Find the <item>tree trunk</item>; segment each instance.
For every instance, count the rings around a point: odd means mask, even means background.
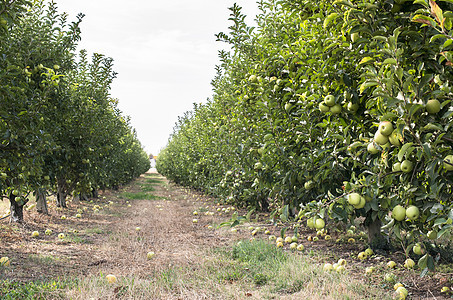
[[[57,181],[57,207],[61,207],[65,208],[67,207],[66,202],[66,196],[67,196],[65,188],[65,180],[60,178]]]
[[[371,248],[376,249],[385,249],[389,246],[388,245],[387,241],[381,232],[381,227],[382,223],[381,222],[377,217],[375,221],[371,221],[368,225],[368,241]]]
[[[23,204],[22,201],[18,202],[16,200],[16,196],[11,193],[9,197],[10,203],[10,222],[14,222],[21,223],[23,222],[23,208],[26,203],[26,200]]]
[[[77,194],[75,194],[73,198],[73,203],[77,205],[80,204],[81,194],[79,193]]]
[[[46,195],[46,190],[41,188],[39,188],[34,192],[36,193],[37,209],[38,212],[44,214],[48,214],[48,209]]]
[[[96,189],[92,189],[92,197],[94,198],[98,198],[99,197],[98,190]]]

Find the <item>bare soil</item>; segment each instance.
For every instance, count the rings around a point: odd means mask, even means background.
[[[112,273],[121,276],[132,275],[141,278],[148,278],[157,272],[172,266],[192,266],[195,272],[197,264],[206,258],[207,250],[230,245],[237,240],[252,238],[245,225],[235,235],[226,229],[222,230],[214,230],[208,226],[219,224],[229,219],[231,215],[216,211],[215,215],[206,215],[199,209],[208,206],[211,211],[214,207],[223,208],[215,199],[170,183],[154,171],[143,175],[131,184],[122,188],[118,191],[106,191],[100,194],[99,198],[77,203],[69,201],[67,209],[59,209],[50,204],[50,215],[39,214],[34,209],[25,212],[25,222],[21,224],[10,224],[8,219],[0,221],[0,256],[8,256],[11,260],[11,266],[0,272],[0,278],[23,282],[61,279],[73,276],[86,276]],[[373,256],[370,260],[360,261],[356,259],[358,253],[366,248],[365,242],[358,240],[354,243],[339,243],[335,241],[345,236],[340,232],[332,232],[332,240],[326,241],[322,239],[316,242],[304,240],[305,248],[325,254],[333,262],[339,258],[346,258],[351,264],[348,268],[351,276],[365,280],[377,286],[382,285],[382,278],[373,275],[368,277],[364,276],[365,267],[373,265],[384,266],[391,258],[401,265],[405,259],[402,253],[384,253]],[[439,292],[442,286],[450,286],[453,278],[451,273],[435,273],[420,279],[419,272],[400,269],[392,271],[409,284],[413,299],[442,299],[446,297]],[[152,180],[156,182],[153,186],[155,190],[150,193],[158,197],[154,200],[133,200],[123,197],[125,192],[136,193],[141,192],[141,186]],[[266,215],[254,215],[258,223],[270,229],[272,234],[279,235],[281,227],[273,226],[266,222]],[[302,227],[301,235],[305,237],[314,234],[312,230]],[[157,254],[150,261],[145,255],[151,250]],[[39,237],[31,237],[32,231],[39,231]],[[52,235],[45,235],[45,229],[52,229]],[[82,218],[75,218],[78,211],[82,210]],[[66,235],[62,240],[57,237],[60,232]],[[262,232],[256,238],[267,238]],[[100,210],[95,212],[95,205],[100,206]],[[239,215],[245,215],[247,211],[240,211]],[[198,211],[198,215],[194,215],[193,211]],[[194,224],[193,219],[199,220]]]

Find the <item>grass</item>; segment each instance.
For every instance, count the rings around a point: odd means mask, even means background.
[[[143,193],[144,192],[150,192],[155,191],[155,188],[151,185],[141,185],[140,187]]]
[[[104,274],[77,279],[73,285],[59,283],[65,290],[65,297],[70,299],[109,298],[144,299],[159,298],[159,299],[174,298],[232,299],[242,297],[249,292],[257,298],[264,299],[275,299],[285,296],[289,296],[299,299],[391,299],[390,295],[385,295],[383,291],[368,285],[364,282],[354,279],[347,274],[327,273],[322,271],[321,257],[313,257],[306,254],[290,253],[277,248],[265,241],[241,241],[233,246],[212,250],[199,261],[193,264],[174,266],[156,270],[144,278],[131,275],[118,276],[118,281],[112,285],[107,283]]]
[[[28,300],[33,300],[60,299],[64,299],[65,290],[70,289],[77,285],[77,281],[73,280],[61,280],[46,282],[40,282],[42,281],[23,283],[10,281],[8,280],[2,280],[0,283],[0,298],[4,300],[11,300],[15,299]]]
[[[124,192],[120,194],[120,197],[125,198],[131,200],[159,200],[164,198],[157,196],[156,196],[152,194],[145,192],[132,193],[130,192]]]

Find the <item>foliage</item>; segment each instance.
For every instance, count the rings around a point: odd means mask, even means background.
[[[239,6],[230,8],[232,25],[228,34],[220,33],[217,38],[231,45],[231,51],[219,53],[221,64],[213,81],[214,95],[208,103],[194,106],[193,110],[180,118],[166,148],[160,153],[157,163],[158,171],[176,182],[194,187],[224,198],[226,202],[248,207],[274,210],[283,221],[293,216],[321,217],[335,221],[351,222],[360,217],[370,229],[370,243],[375,238],[373,229],[383,223],[390,236],[403,241],[409,250],[416,240],[425,239],[428,231],[434,231],[438,238],[451,230],[453,215],[452,187],[453,177],[445,158],[453,154],[452,59],[453,38],[452,23],[453,18],[451,1],[364,1],[303,1],[268,0],[259,2],[261,12],[257,17],[257,28],[248,27]],[[398,221],[392,218],[390,212],[397,205],[419,207],[419,218]],[[352,206],[347,200],[350,193],[358,193],[363,199],[363,205]],[[380,124],[386,120],[392,124],[390,133],[378,135]],[[440,105],[433,109],[427,103],[436,99]],[[422,268],[426,267],[427,257],[421,260]]]
[[[59,195],[76,194],[87,194],[96,189],[114,187],[128,182],[149,169],[149,161],[128,120],[117,107],[117,100],[110,97],[110,85],[116,74],[113,70],[113,60],[100,54],[94,54],[90,62],[85,51],[76,54],[77,43],[81,38],[79,26],[84,16],[80,14],[74,22],[68,23],[66,14],[59,14],[55,3],[42,1],[7,1],[0,5],[0,19],[2,23],[0,53],[0,195],[9,198],[13,206],[23,207],[32,191],[41,190],[58,191]]]

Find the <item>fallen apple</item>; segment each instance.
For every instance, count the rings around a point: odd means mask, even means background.
[[[10,265],[10,259],[7,257],[1,257],[0,260],[0,266],[2,266],[6,267]]]
[[[32,237],[38,237],[39,236],[39,232],[37,231],[33,231],[32,233]]]
[[[330,271],[334,270],[333,265],[330,263],[325,263],[323,267],[323,270],[326,271],[330,272]]]
[[[152,259],[155,255],[156,254],[152,251],[151,251],[147,253],[147,258],[148,260]]]
[[[118,280],[117,279],[115,275],[110,274],[106,276],[106,278],[108,282],[109,283],[113,284],[114,283]]]
[[[298,252],[299,251],[303,251],[304,249],[304,245],[303,244],[299,244],[297,247]]]
[[[411,259],[409,258],[405,260],[404,267],[408,269],[412,269],[415,265],[415,262]]]

